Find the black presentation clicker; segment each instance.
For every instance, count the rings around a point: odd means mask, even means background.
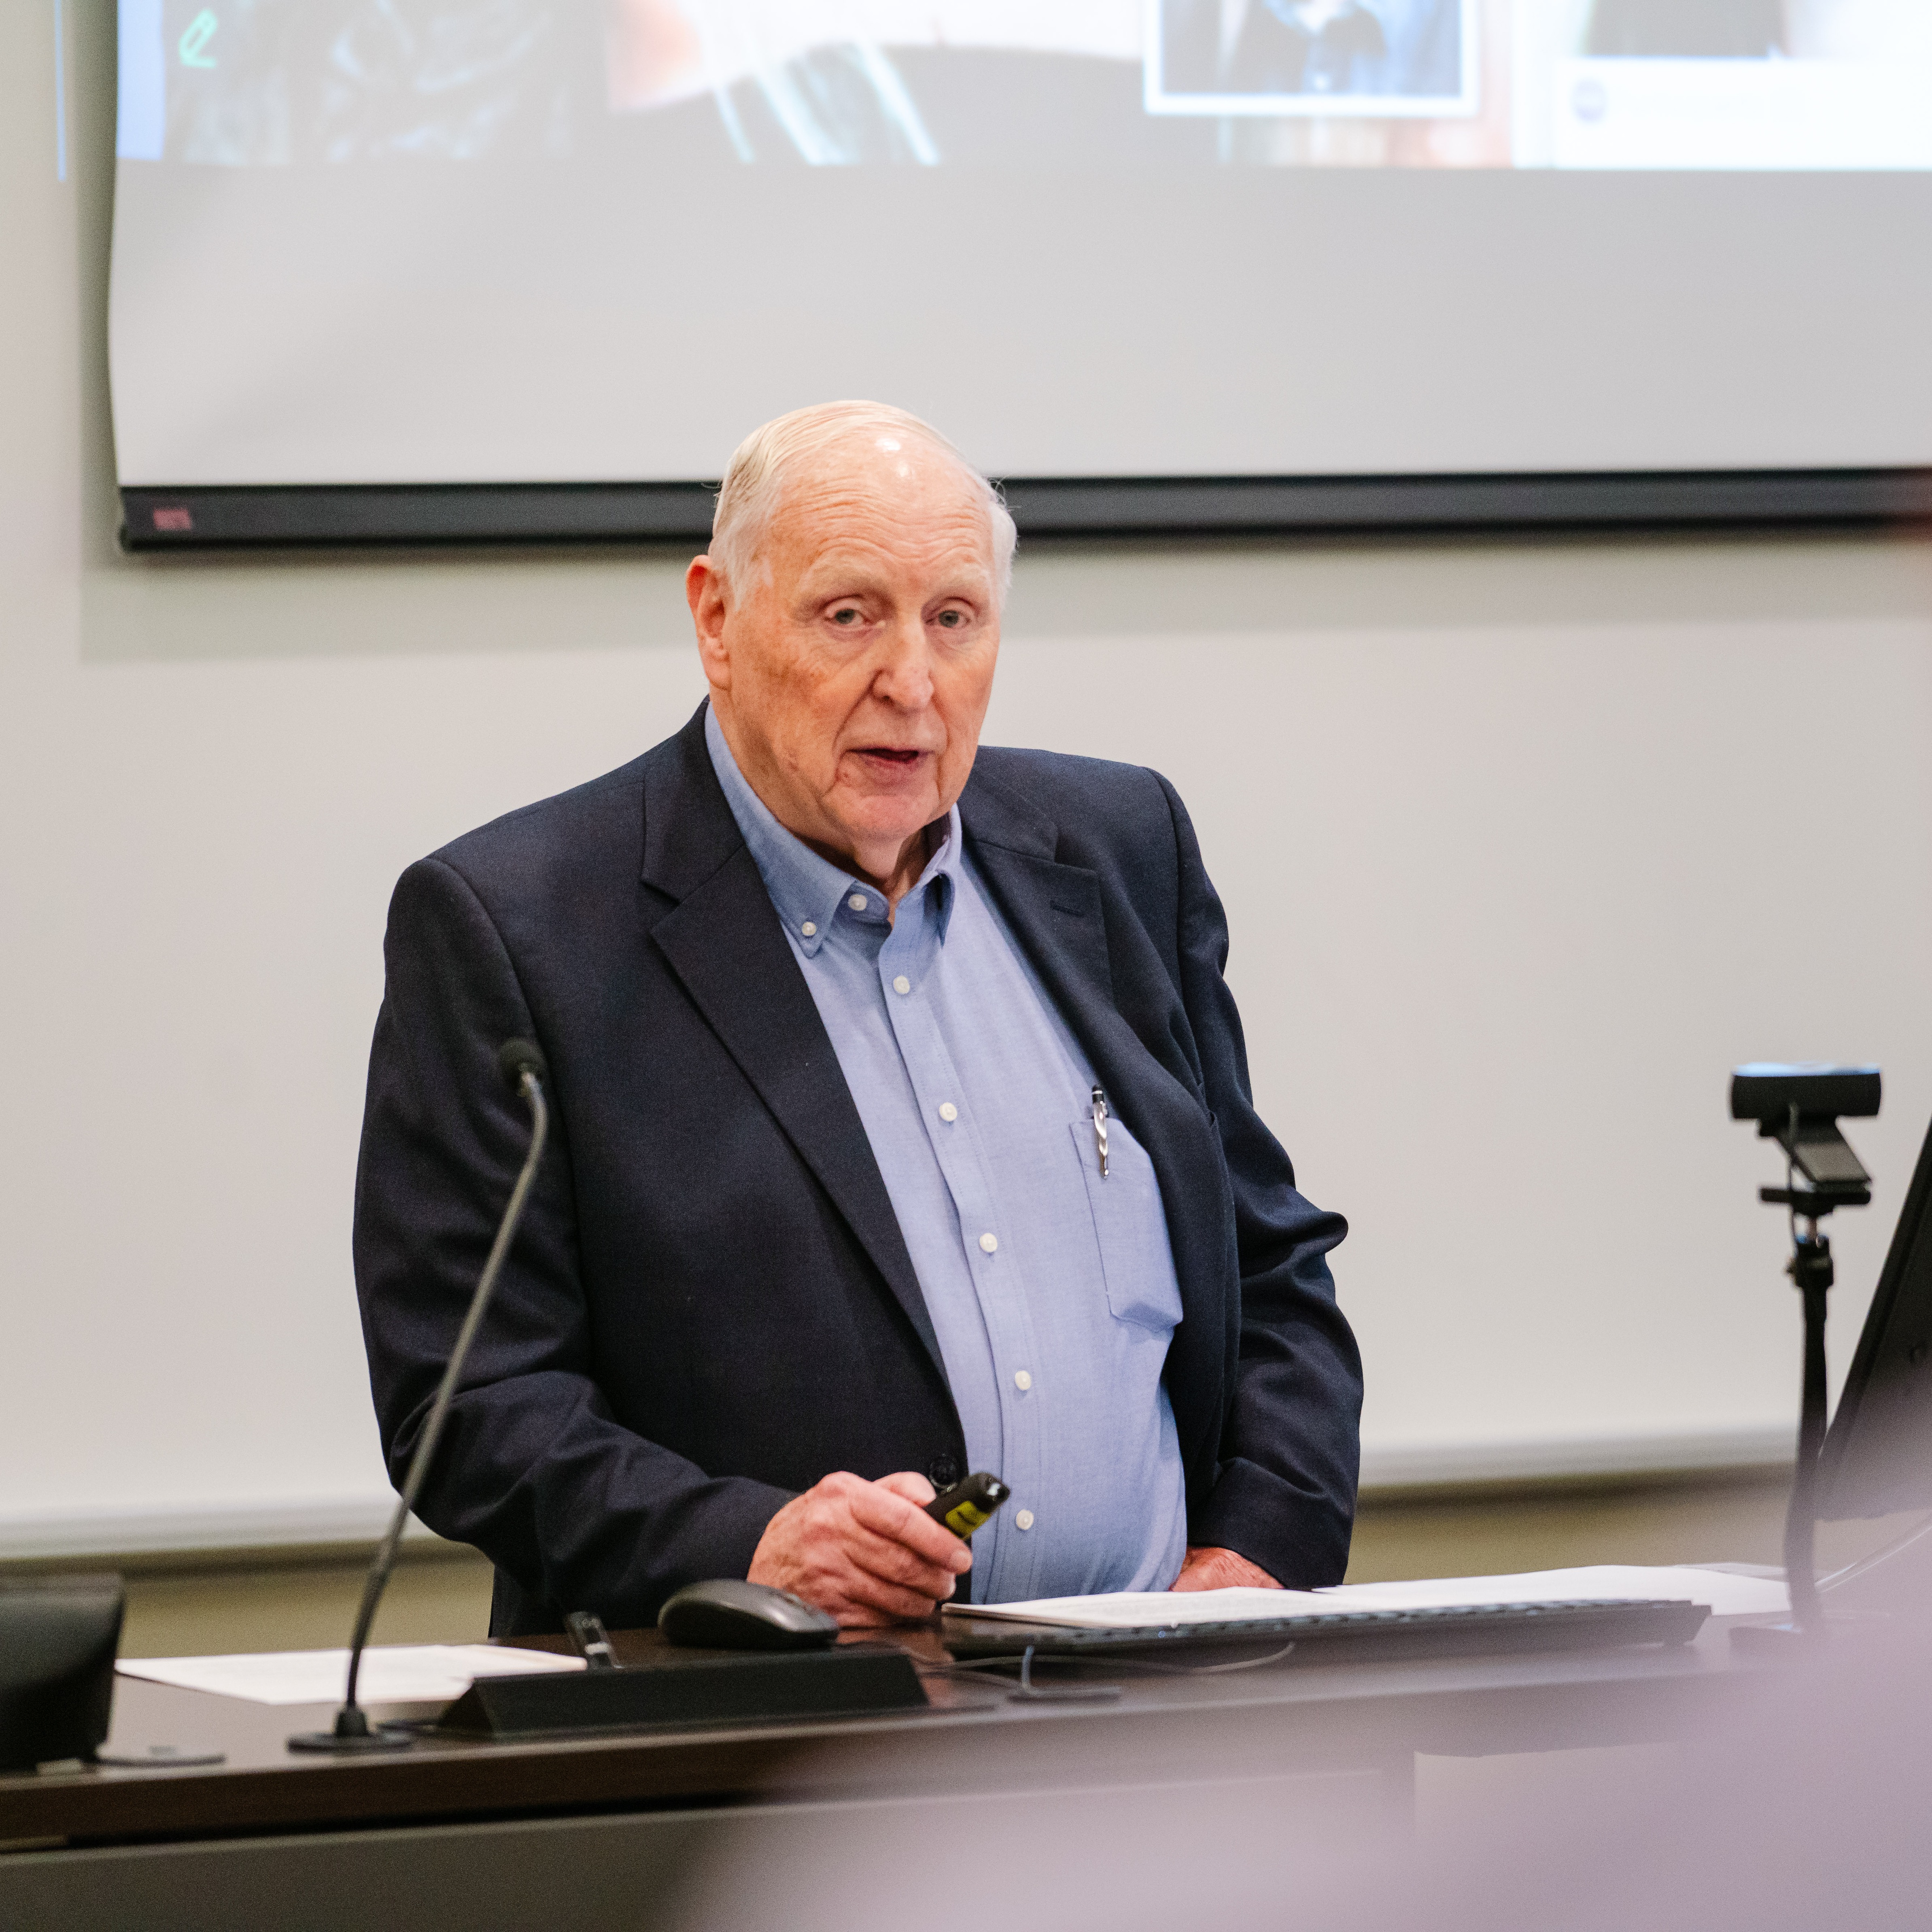
[[[998,1478],[985,1472],[972,1473],[939,1495],[926,1507],[926,1513],[964,1540],[970,1540],[974,1532],[990,1519],[1009,1498],[1011,1490]]]

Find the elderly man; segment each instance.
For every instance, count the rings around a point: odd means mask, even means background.
[[[393,898],[358,1182],[356,1262],[375,1399],[392,1472],[404,1470],[523,1147],[524,1124],[494,1071],[502,1040],[533,1036],[549,1058],[556,1137],[419,1506],[427,1522],[494,1559],[496,1633],[550,1630],[572,1609],[636,1625],[686,1582],[733,1575],[782,1586],[858,1624],[926,1616],[942,1599],[1339,1581],[1352,1522],[1360,1371],[1324,1258],[1345,1228],[1307,1203],[1251,1102],[1238,1018],[1222,977],[1226,929],[1185,812],[1166,782],[1144,770],[978,745],[996,662],[1014,529],[992,489],[935,430],[896,410],[855,403],[800,411],[759,430],[736,453],[687,586],[710,699],[680,733],[618,772],[472,832],[407,871]],[[973,1468],[1000,1474],[1012,1499],[968,1550],[919,1507]]]

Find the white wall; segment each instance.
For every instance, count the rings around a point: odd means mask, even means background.
[[[1368,1361],[1370,1468],[1384,1478],[1774,1454],[1795,1408],[1797,1330],[1776,1217],[1754,1200],[1771,1160],[1724,1112],[1726,1070],[1749,1056],[1870,1056],[1887,1071],[1886,1116],[1854,1135],[1880,1181],[1874,1210],[1843,1221],[1837,1355],[1848,1350],[1932,1101],[1932,546],[1846,539],[1118,549],[1022,556],[989,736],[1157,764],[1180,785],[1229,908],[1258,1094],[1315,1196],[1354,1220],[1337,1270]],[[0,1552],[305,1537],[366,1528],[382,1492],[348,1264],[350,1191],[387,892],[409,860],[492,814],[618,764],[681,723],[701,692],[673,559],[616,556],[136,562],[115,553],[101,350],[109,88],[100,20],[74,10],[70,183],[57,182],[49,22],[39,19],[0,80],[0,954],[12,1097],[0,1137]]]

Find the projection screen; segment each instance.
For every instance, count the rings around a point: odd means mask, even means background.
[[[161,536],[192,533],[167,493],[276,486],[675,484],[716,476],[742,433],[781,410],[837,394],[887,398],[932,418],[994,474],[1012,479],[1462,478],[1916,471],[1932,463],[1932,8],[1920,0],[120,0],[120,113],[111,310],[112,383],[120,477]]]

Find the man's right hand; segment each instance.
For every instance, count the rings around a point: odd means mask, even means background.
[[[923,1512],[935,1492],[924,1477],[914,1472],[895,1473],[875,1482],[837,1472],[783,1507],[771,1520],[754,1552],[748,1580],[784,1589],[836,1616],[842,1626],[864,1626],[923,1619],[952,1594],[955,1578],[971,1568],[967,1544]]]

